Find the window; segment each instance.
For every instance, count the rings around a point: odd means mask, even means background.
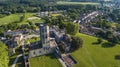
[[[38,52],[41,53],[41,51]]]
[[[35,55],[35,50],[33,54]]]

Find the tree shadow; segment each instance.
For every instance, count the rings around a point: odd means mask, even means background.
[[[106,48],[113,47],[116,45],[110,42],[106,42],[102,44],[102,47]]]
[[[101,43],[95,42],[93,42],[92,45],[99,45]]]
[[[117,60],[120,60],[120,55],[115,55],[115,59]]]
[[[11,66],[12,66],[13,63],[16,58],[11,58],[8,60],[10,60],[8,65]]]
[[[24,65],[24,61],[23,57],[20,57],[17,62],[16,65],[19,67],[26,67]],[[10,65],[11,67],[14,62],[16,58],[17,57],[11,58],[10,56],[9,67]]]
[[[44,55],[50,57],[52,59],[56,59],[55,55],[53,54],[46,54],[48,55]]]
[[[24,61],[23,56],[21,56],[18,61],[17,64],[18,67],[25,67],[25,65]]]
[[[70,53],[72,53],[82,48],[83,47],[80,47],[75,49],[71,48],[69,52]]]

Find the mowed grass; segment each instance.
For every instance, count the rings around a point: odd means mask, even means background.
[[[34,38],[27,39],[26,38],[25,43],[29,43],[27,42],[32,43],[39,41],[40,41],[40,37],[32,37]]]
[[[2,18],[0,18],[0,25],[7,24],[14,22],[16,22],[16,21],[20,23],[18,24],[24,24],[28,23],[28,18],[33,17],[34,17],[35,14],[33,13],[25,13],[25,17],[23,21],[21,23],[20,20],[21,16],[23,16],[23,13],[15,13],[17,14],[12,14],[8,16],[6,16]],[[31,20],[31,22],[42,22],[44,20]]]
[[[11,23],[17,21],[21,20],[20,19],[20,14],[11,14],[11,15],[3,17],[4,18],[0,18],[0,25],[5,24]]]
[[[56,3],[59,5],[99,5],[101,3],[91,2],[70,2],[60,1]]]
[[[49,14],[53,17],[56,17],[62,15],[60,14]]]
[[[44,20],[42,19],[36,19],[28,20],[28,18],[35,17],[35,13],[26,13],[25,16],[24,20],[21,22],[20,23],[20,24],[24,24],[28,23],[28,21],[32,22],[33,23],[40,22],[44,22]]]
[[[30,58],[30,66],[33,67],[62,67],[62,66],[59,62],[54,55],[44,55],[46,56],[41,56],[33,58]]]
[[[34,13],[25,13],[25,17],[23,21],[19,23],[22,24],[27,23],[28,19],[28,18],[33,17]],[[22,13],[22,15],[23,15],[23,14]]]
[[[118,45],[111,47],[103,47],[103,44],[106,45],[103,43],[108,42],[104,40],[102,44],[91,44],[97,42],[97,38],[95,37],[90,36],[83,34],[78,33],[76,36],[81,37],[83,39],[84,43],[83,48],[81,48],[78,50],[72,53],[71,53],[74,58],[78,61],[78,64],[73,67],[120,67],[120,59],[115,59],[116,54],[117,55],[120,55],[120,45]]]

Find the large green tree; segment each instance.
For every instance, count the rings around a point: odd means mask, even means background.
[[[79,27],[80,29],[79,24],[76,24],[72,22],[66,22],[66,27],[65,25],[66,31],[67,33],[71,35],[75,35],[78,31],[79,33]]]
[[[71,51],[74,51],[80,49],[78,48],[82,48],[83,42],[83,40],[79,37],[74,36],[72,37],[71,46]]]
[[[9,59],[7,48],[4,43],[0,42],[0,67],[8,67]]]

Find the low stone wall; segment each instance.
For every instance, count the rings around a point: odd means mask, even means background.
[[[70,58],[73,60],[74,64],[77,64],[77,62],[70,54],[69,57]]]
[[[62,60],[61,56],[60,56],[56,53],[54,53],[57,58],[63,67],[67,67],[66,63]]]
[[[47,48],[48,47],[44,48],[46,47],[34,50],[30,50],[29,53],[29,58],[38,56],[48,54],[53,53],[54,49],[49,47]]]

